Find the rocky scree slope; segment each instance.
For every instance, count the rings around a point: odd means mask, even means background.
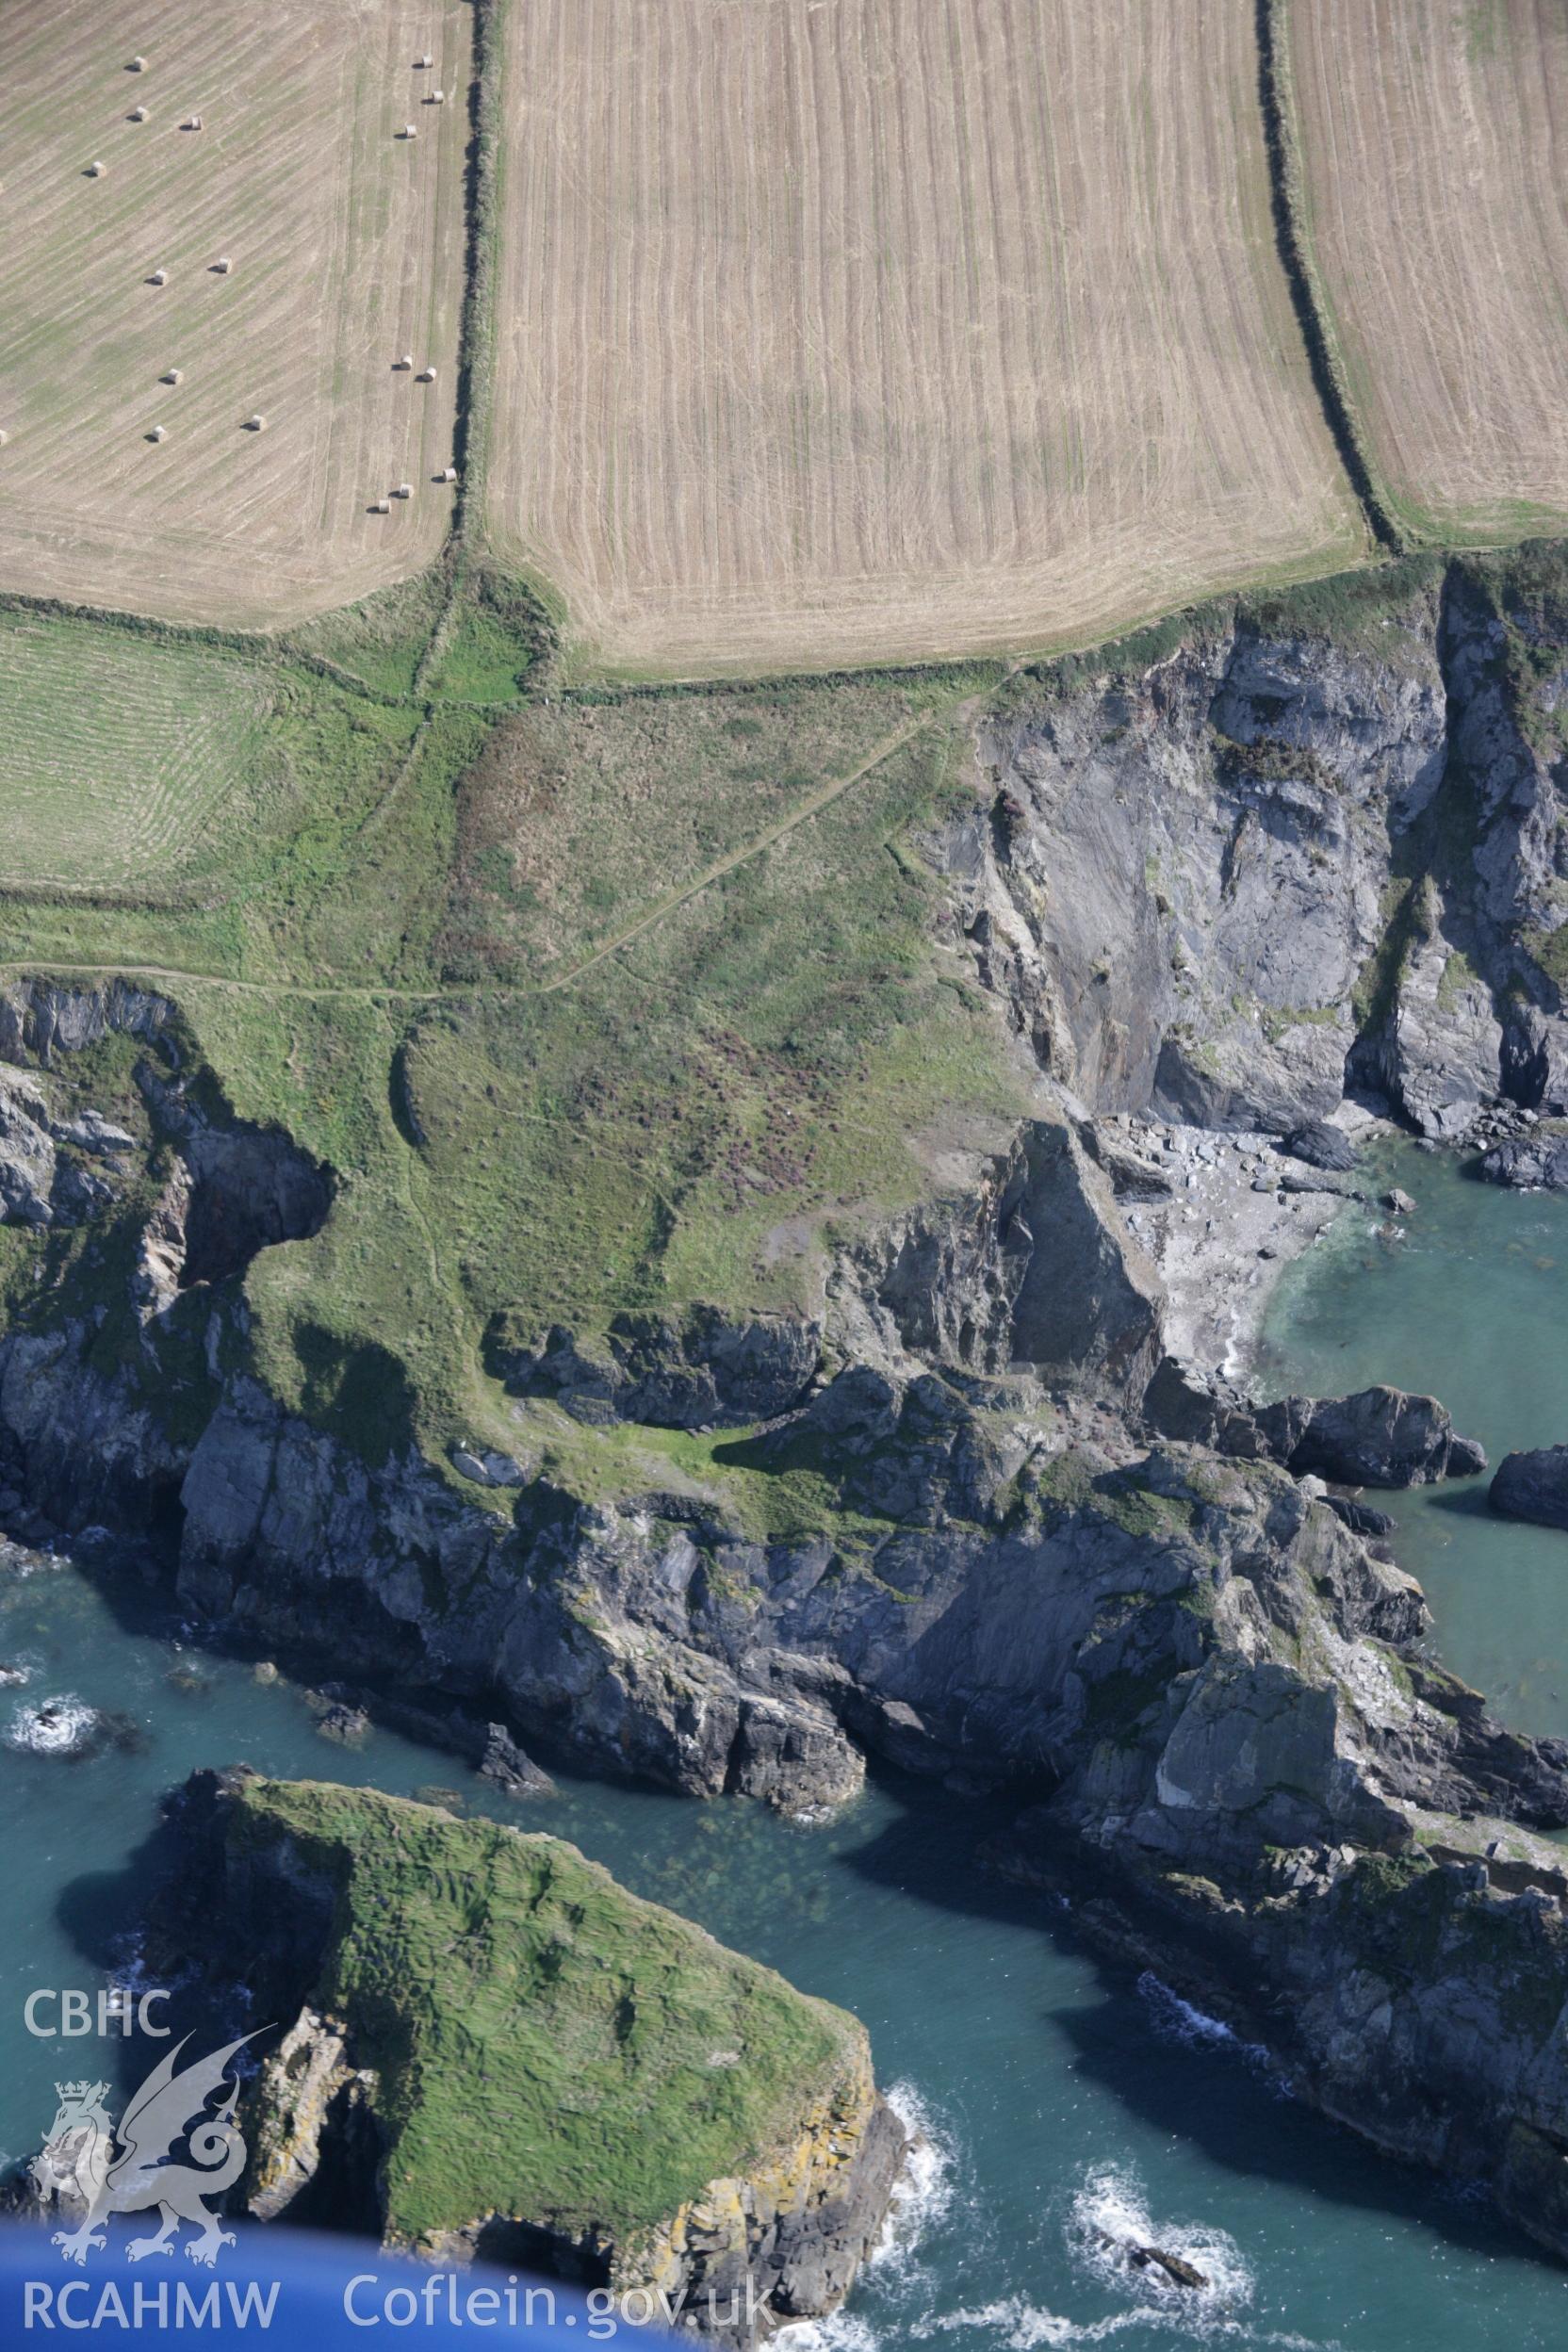
[[[1334,2066],[1299,2046],[1302,2088],[1391,2145],[1385,2023],[1412,2085],[1441,2070],[1466,2132],[1410,2149],[1509,2180],[1546,2175],[1500,2152],[1516,2124],[1568,2149],[1568,2117],[1510,2102],[1528,2069],[1511,2040],[1516,1966],[1468,1965],[1500,1918],[1539,2017],[1557,1983],[1557,1941],[1519,1924],[1559,1898],[1524,1826],[1568,1822],[1568,1754],[1510,1736],[1423,1655],[1420,1593],[1375,1546],[1370,1515],[1321,1483],[1476,1468],[1429,1399],[1297,1400],[1269,1417],[1167,1357],[1162,1283],[1122,1215],[1150,1181],[1114,1116],[1132,1110],[1217,1130],[1291,1134],[1367,1089],[1431,1139],[1462,1137],[1498,1100],[1552,1111],[1568,1096],[1568,1037],[1558,982],[1568,608],[1556,558],[1417,568],[1314,605],[1233,610],[1013,685],[980,734],[975,806],[923,845],[946,880],[954,968],[990,990],[1036,1086],[1036,1113],[989,1147],[934,1151],[926,1202],[840,1236],[799,1315],[623,1315],[600,1333],[532,1327],[526,1307],[497,1308],[488,1367],[516,1397],[517,1454],[472,1457],[483,1478],[451,1477],[411,1451],[368,1460],[281,1406],[247,1362],[243,1275],[217,1273],[143,1315],[171,1152],[185,1164],[167,1067],[142,1081],[144,1220],[127,1218],[120,1300],[28,1298],[0,1346],[0,1440],[14,1505],[160,1532],[183,1604],[248,1637],[331,1650],[337,1669],[444,1692],[598,1769],[806,1808],[852,1794],[870,1753],[973,1787],[1013,1786],[1045,1799],[1039,1836],[1066,1871],[1105,1875],[1177,1971],[1226,1921],[1282,2000],[1340,1936],[1342,1880],[1440,1909],[1476,1823],[1534,1880],[1463,1882],[1456,1931],[1423,1940],[1404,1988],[1420,2016],[1438,1959],[1473,2032],[1442,2058],[1390,1996],[1334,2026]],[[58,1085],[72,1039],[171,1036],[172,1019],[125,991],[18,990],[0,1044],[28,1082]],[[699,1456],[615,1451],[627,1422],[704,1434]],[[1525,2218],[1557,2243],[1544,2190]]]
[[[1147,1110],[1203,1126],[1282,1133],[1334,1110],[1350,1082],[1375,1091],[1420,1135],[1457,1139],[1499,1093],[1528,1108],[1568,1108],[1568,1033],[1560,981],[1568,974],[1568,576],[1556,551],[1527,551],[1511,564],[1407,567],[1345,596],[1330,629],[1292,626],[1290,603],[1226,614],[1123,666],[1114,648],[1059,675],[1047,696],[1021,687],[979,743],[991,798],[939,843],[957,895],[962,932],[1039,1064],[1099,1111]]]

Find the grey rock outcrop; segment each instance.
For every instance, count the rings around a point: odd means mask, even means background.
[[[75,1054],[114,1035],[135,1036],[152,1043],[177,1026],[177,1014],[170,1000],[118,978],[96,984],[29,978],[0,987],[0,1061],[22,1064],[34,1060],[46,1069],[62,1054]]]
[[[1433,914],[1425,936],[1413,941],[1403,962],[1382,1070],[1395,1096],[1422,1135],[1447,1141],[1468,1134],[1483,1105],[1497,1095],[1501,1083],[1503,1031],[1494,1008],[1492,991]]]
[[[1201,1444],[1239,1460],[1272,1459],[1295,1474],[1349,1485],[1396,1489],[1476,1474],[1486,1468],[1484,1449],[1456,1432],[1446,1410],[1436,1399],[1380,1385],[1340,1398],[1292,1397],[1257,1405],[1222,1381],[1205,1379],[1190,1366],[1168,1356],[1146,1390],[1141,1410],[1149,1426],[1165,1435]]]
[[[1348,1172],[1356,1167],[1357,1156],[1353,1144],[1344,1131],[1324,1121],[1310,1121],[1290,1133],[1283,1140],[1282,1149],[1290,1156],[1318,1169]]]
[[[1256,1410],[1255,1420],[1269,1454],[1298,1476],[1314,1475],[1348,1484],[1399,1488],[1478,1473],[1486,1468],[1485,1452],[1476,1442],[1458,1435],[1445,1408],[1435,1399],[1380,1385],[1342,1398],[1290,1397]]]
[[[1489,1488],[1488,1500],[1498,1513],[1548,1527],[1568,1528],[1568,1445],[1509,1453],[1500,1463]]]
[[[0,1219],[41,1228],[53,1222],[52,1198],[56,1170],[56,1154],[49,1130],[47,1107],[40,1091],[21,1081],[0,1081]]]
[[[1531,1107],[1568,1106],[1568,1018],[1549,969],[1560,909],[1562,828],[1568,802],[1541,688],[1511,649],[1527,639],[1534,660],[1562,637],[1560,610],[1523,563],[1514,576],[1431,566],[1370,629],[1330,639],[1254,617],[1199,632],[1143,667],[1107,656],[1033,701],[1021,686],[979,743],[994,796],[988,815],[953,824],[935,845],[976,970],[1038,1062],[1097,1111],[1146,1108],[1197,1125],[1283,1133],[1332,1114],[1350,1076],[1382,1094],[1421,1135],[1460,1138],[1499,1091]]]
[[[1025,1776],[1044,1771],[1093,1791],[1114,1765],[1113,1725],[1184,1704],[1196,1672],[1211,1692],[1184,1733],[1170,1811],[1190,1852],[1256,1812],[1266,1791],[1238,1795],[1237,1765],[1205,1764],[1200,1805],[1189,1748],[1217,1758],[1248,1674],[1292,1752],[1280,1787],[1317,1792],[1302,1802],[1323,1834],[1360,1835],[1383,1805],[1439,1788],[1457,1808],[1493,1803],[1513,1776],[1535,1818],[1568,1817],[1568,1774],[1486,1723],[1476,1702],[1389,1662],[1425,1625],[1419,1592],[1284,1472],[1266,1463],[1224,1465],[1200,1449],[1057,1444],[948,1397],[909,1399],[867,1371],[843,1375],[798,1423],[795,1441],[859,1514],[861,1551],[846,1554],[830,1536],[757,1543],[699,1497],[650,1496],[642,1509],[584,1506],[534,1481],[510,1537],[412,1463],[354,1481],[325,1442],[255,1400],[247,1420],[220,1415],[188,1478],[182,1595],[252,1633],[322,1639],[330,1625],[360,1663],[463,1692],[499,1687],[515,1723],[602,1768],[649,1776],[695,1793],[749,1792],[795,1808],[838,1800],[857,1787],[867,1748],[918,1770]],[[462,1608],[431,1605],[437,1583],[464,1593]],[[874,1530],[890,1499],[906,1513]],[[786,1429],[748,1446],[788,1447]]]
[[[512,1488],[523,1485],[526,1475],[523,1465],[514,1455],[492,1448],[476,1448],[465,1446],[454,1446],[450,1451],[450,1459],[454,1467],[462,1476],[482,1486],[497,1488]]]
[[[115,1188],[80,1157],[134,1148],[132,1136],[109,1145],[104,1138],[123,1134],[93,1112],[63,1122],[53,1119],[46,1094],[31,1078],[19,1071],[5,1070],[0,1073],[0,1221],[36,1229],[79,1225],[110,1206],[118,1197]]]
[[[988,1377],[1021,1370],[1052,1385],[1132,1396],[1140,1394],[1161,1354],[1162,1289],[1157,1272],[1125,1228],[1110,1174],[1086,1150],[1072,1118],[1027,1120],[1006,1151],[966,1168],[964,1187],[892,1220],[841,1254],[828,1283],[828,1327],[841,1356],[888,1362],[910,1356]]]
[[[106,1119],[99,1113],[90,1110],[72,1119],[51,1121],[51,1133],[56,1141],[72,1144],[84,1151],[102,1155],[114,1155],[134,1152],[137,1139],[123,1128]]]
[[[559,1325],[533,1345],[518,1341],[514,1315],[498,1317],[488,1341],[494,1366],[514,1395],[553,1396],[574,1416],[589,1423],[623,1419],[671,1427],[744,1425],[788,1410],[797,1402],[816,1371],[821,1348],[821,1327],[803,1316],[778,1314],[728,1318],[715,1308],[698,1305],[678,1317],[646,1313],[618,1313],[598,1342]]]
[[[1547,1130],[1542,1133],[1506,1139],[1489,1148],[1479,1163],[1479,1173],[1487,1182],[1520,1189],[1568,1190],[1568,1133]]]

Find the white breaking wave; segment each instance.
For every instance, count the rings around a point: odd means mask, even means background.
[[[1153,2328],[1172,2335],[1212,2339],[1248,2348],[1248,2352],[1342,2352],[1338,2344],[1320,2344],[1293,2333],[1259,2332],[1233,2318],[1184,2319],[1179,2314],[1137,2308],[1086,2322],[1075,2322],[1017,2295],[924,2321],[909,2331],[918,2341],[960,2331],[984,2338],[998,2352],[1038,2352],[1106,2343],[1135,2328],[1145,2339]]]
[[[28,1577],[44,1569],[61,1565],[59,1558],[53,1553],[41,1552],[18,1544],[9,1539],[0,1536],[0,1571],[18,1580]]]
[[[100,1721],[95,1710],[72,1693],[20,1707],[13,1716],[5,1735],[8,1744],[29,1753],[43,1755],[67,1755],[74,1753],[89,1739]]]
[[[1200,2332],[1216,2316],[1233,2318],[1252,2298],[1254,2280],[1233,2240],[1226,2232],[1205,2226],[1155,2222],[1150,2215],[1141,2182],[1131,2169],[1107,2163],[1091,2168],[1072,2200],[1065,2230],[1070,2250],[1078,2263],[1101,2283],[1149,2310],[1178,2315]],[[1139,2266],[1129,2260],[1130,2248],[1155,2246],[1200,2271],[1206,2282],[1200,2289],[1180,2285],[1154,2262]]]
[[[957,2148],[952,2134],[937,2120],[917,2089],[908,2082],[898,2082],[886,2092],[887,2100],[914,2144],[892,2195],[882,2234],[869,2256],[866,2268],[878,2269],[910,2256],[933,2225],[949,2212],[956,2191]]]
[[[1147,2006],[1153,2028],[1161,2037],[1195,2049],[1229,2052],[1242,2059],[1256,2071],[1266,2074],[1277,2088],[1284,2090],[1284,2082],[1266,2046],[1246,2042],[1227,2024],[1188,2003],[1152,1971],[1145,1971],[1137,1981],[1137,1991]]]
[[[841,2309],[825,2318],[792,2323],[780,2329],[772,2342],[788,2352],[880,2352],[880,2338],[867,2322]]]
[[[985,2352],[1061,2352],[1105,2344],[1135,2331],[1140,2344],[1155,2334],[1171,2342],[1233,2345],[1250,2352],[1340,2352],[1339,2346],[1257,2326],[1247,2314],[1254,2294],[1254,2277],[1233,2237],[1212,2226],[1152,2219],[1142,2182],[1131,2166],[1099,2164],[1086,2171],[1062,2220],[1063,2239],[1074,2267],[1120,2308],[1077,2320],[1020,2292],[1005,2293],[956,2310],[938,2311],[939,2282],[922,2243],[964,2196],[957,2140],[910,2084],[901,2082],[886,2095],[917,2144],[880,2240],[862,2268],[862,2281],[875,2280],[870,2315],[857,2309],[787,2326],[776,2340],[780,2352],[899,2352],[902,2346],[956,2337]],[[1220,2022],[1195,2012],[1161,1984],[1174,2019],[1200,2045],[1224,2041],[1247,2050]],[[1204,2274],[1203,2288],[1181,2287],[1154,2263],[1140,2268],[1127,2260],[1130,2247],[1156,2246]]]
[[[898,2082],[884,2096],[914,2144],[891,2197],[881,2234],[862,2265],[861,2278],[876,2274],[885,2295],[890,2291],[906,2306],[928,2301],[934,2286],[920,2259],[921,2242],[953,2204],[956,2191],[957,2144],[952,2132],[938,2120],[913,2083]],[[822,2319],[794,2323],[781,2329],[775,2340],[783,2352],[882,2352],[877,2329],[862,2316],[841,2310]]]
[[[1093,2341],[1098,2336],[1119,2331],[1127,2323],[1143,2318],[1141,2313],[1125,2313],[1085,2328],[1030,2302],[1024,2295],[1017,2295],[976,2307],[965,2309],[927,2320],[913,2331],[921,2339],[964,2331],[983,2335],[1008,2352],[1037,2352],[1037,2347],[1054,2347]]]

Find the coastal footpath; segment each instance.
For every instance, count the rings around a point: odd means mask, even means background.
[[[1273,1268],[1359,1197],[1356,1136],[1385,1121],[1449,1149],[1493,1151],[1566,1116],[1568,590],[1556,551],[1420,565],[1174,622],[1143,640],[1011,677],[965,709],[960,779],[893,841],[927,906],[934,1001],[960,998],[991,1040],[1018,1104],[923,1128],[918,1198],[780,1223],[770,1242],[798,1259],[797,1289],[652,1303],[645,1279],[596,1317],[490,1295],[463,1413],[417,1441],[345,1425],[325,1345],[287,1396],[270,1374],[257,1277],[353,1216],[360,1179],[283,1127],[243,1116],[176,986],[29,972],[0,1004],[3,1192],[14,1237],[0,1358],[0,1475],[18,1532],[109,1530],[219,1636],[340,1677],[345,1704],[477,1723],[590,1770],[807,1812],[852,1798],[872,1757],[1018,1805],[1018,1828],[988,1846],[988,1865],[1066,1893],[1086,1931],[1266,2041],[1298,2091],[1381,2147],[1480,2183],[1542,2243],[1568,2256],[1568,2093],[1557,2048],[1568,1981],[1560,1859],[1535,1833],[1568,1825],[1568,1747],[1512,1735],[1431,1658],[1428,1610],[1363,1491],[1482,1469],[1436,1400],[1388,1392],[1261,1405],[1246,1387],[1246,1348]],[[411,1167],[437,1153],[449,1028],[400,1048],[385,1079]]]

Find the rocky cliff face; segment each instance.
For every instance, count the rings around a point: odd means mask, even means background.
[[[1267,628],[1258,616],[1200,631],[1143,669],[1104,671],[1020,707],[982,731],[979,753],[993,789],[989,807],[951,829],[940,846],[983,977],[1007,998],[1014,1025],[1042,1064],[1099,1109],[1156,1109],[1202,1125],[1283,1131],[1339,1103],[1347,1074],[1378,1088],[1419,1133],[1458,1137],[1500,1090],[1533,1108],[1568,1100],[1568,1040],[1552,942],[1566,910],[1568,777],[1560,742],[1546,728],[1568,670],[1568,615],[1527,572],[1503,582],[1456,567],[1431,575],[1336,639]]]
[[[1471,1808],[1486,1790],[1474,1783],[1454,1815],[1404,1805],[1405,1834],[1368,1842],[1364,1829],[1342,1837],[1307,1836],[1273,1813],[1267,1836],[1241,1843],[1170,1837],[1169,1805],[1192,1798],[1200,1810],[1246,1747],[1273,1756],[1266,1771],[1293,1771],[1300,1723],[1256,1686],[1217,1740],[1207,1723],[1153,1766],[1158,1808],[1091,1824],[1091,1837],[1117,1842],[1098,1869],[1059,1804],[1026,1817],[992,1848],[991,1863],[1006,1876],[1067,1892],[1082,1930],[1116,1955],[1154,1968],[1187,1998],[1268,2047],[1297,2092],[1386,2151],[1479,2187],[1545,2247],[1568,2259],[1568,2082],[1562,2064],[1562,2021],[1568,2002],[1568,1883],[1560,1848]]]
[[[1162,1281],[1130,1228],[1232,1151],[1247,1195],[1332,1203],[1355,1183],[1317,1123],[1368,1093],[1433,1141],[1496,1130],[1496,1098],[1534,1112],[1568,1105],[1568,1043],[1556,944],[1568,901],[1564,760],[1549,720],[1568,689],[1568,603],[1525,558],[1511,570],[1449,566],[1352,594],[1331,630],[1248,612],[1014,684],[978,735],[976,805],[924,846],[948,884],[947,946],[995,997],[1037,1090],[1014,1132],[937,1154],[923,1202],[840,1234],[799,1315],[616,1315],[602,1332],[494,1322],[486,1366],[514,1400],[515,1452],[456,1447],[457,1477],[409,1449],[371,1462],[285,1409],[244,1364],[242,1260],[330,1213],[331,1174],[210,1113],[179,1053],[174,1008],[131,992],[32,988],[0,1004],[0,1157],[22,1217],[57,1217],[59,1165],[105,1170],[134,1244],[122,1298],[31,1304],[0,1342],[0,1468],[15,1501],[156,1534],[188,1610],[383,1685],[418,1684],[602,1770],[807,1809],[851,1795],[871,1755],[973,1786],[1049,1793],[1040,1838],[1165,1956],[1218,1952],[1215,1979],[1261,1982],[1302,2017],[1263,2029],[1294,2048],[1302,2087],[1379,2138],[1385,2106],[1473,2074],[1464,2146],[1512,2204],[1544,2190],[1554,2110],[1499,2103],[1479,2079],[1494,2055],[1510,2083],[1528,2072],[1494,1988],[1474,1992],[1474,2043],[1434,2021],[1465,2006],[1472,1899],[1528,1904],[1544,1886],[1432,1894],[1440,1847],[1568,1822],[1568,1754],[1512,1737],[1423,1657],[1421,1595],[1379,1549],[1377,1514],[1322,1486],[1469,1473],[1480,1465],[1429,1398],[1294,1399],[1266,1412],[1168,1358]],[[1387,2062],[1381,1993],[1356,2018],[1313,1990],[1380,1886],[1443,1915],[1388,1999]],[[131,1154],[114,1160],[65,1083],[72,1054],[108,1036],[148,1046]],[[326,2085],[349,2061],[303,2025],[304,2078]],[[1543,2004],[1558,1961],[1554,1929],[1517,1962]],[[629,1446],[640,1428],[702,1436],[704,1455]],[[1523,1910],[1503,1930],[1509,1953],[1527,1952]]]
[[[189,1783],[172,1807],[176,1864],[152,1906],[148,1948],[177,1962],[186,2007],[225,2013],[239,2000],[290,2021],[246,2093],[241,2120],[251,2153],[238,2197],[255,2217],[345,2222],[433,2259],[524,2261],[630,2294],[717,2344],[749,2344],[783,2322],[834,2310],[880,2231],[908,2141],[876,2089],[864,2029],[659,1906],[638,1901],[569,1846],[363,1791],[206,1774]]]

